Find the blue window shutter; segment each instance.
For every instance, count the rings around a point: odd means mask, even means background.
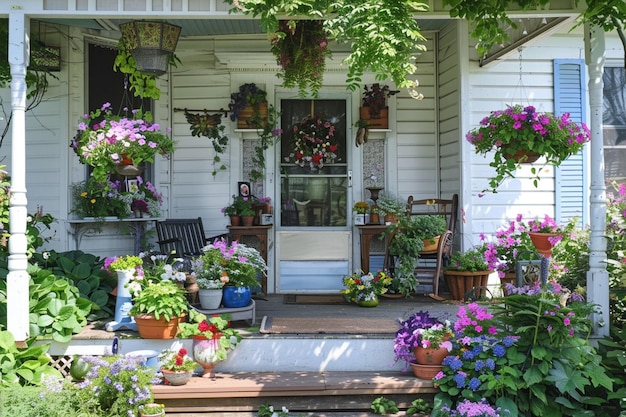
[[[589,223],[588,202],[588,177],[586,168],[587,164],[587,153],[584,148],[579,154],[573,155],[563,162],[555,171],[556,185],[556,221],[560,224],[566,223],[573,217],[579,217],[579,227]],[[584,60],[570,59],[554,60],[554,90],[555,114],[560,115],[564,113],[570,113],[570,118],[577,123],[586,121],[585,69]]]

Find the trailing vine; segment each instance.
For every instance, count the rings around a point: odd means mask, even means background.
[[[185,110],[184,114],[190,126],[190,130],[193,136],[199,137],[203,136],[211,139],[212,144],[215,154],[213,158],[213,166],[214,168],[212,174],[214,178],[217,174],[219,169],[221,171],[228,169],[221,161],[221,155],[224,154],[229,141],[229,138],[224,134],[225,126],[221,124],[221,114],[197,114],[191,113]]]
[[[274,106],[270,105],[268,109],[268,116],[267,120],[263,119],[258,112],[255,112],[250,122],[254,129],[258,129],[259,137],[259,142],[255,147],[255,151],[253,155],[252,160],[256,167],[250,171],[249,176],[251,181],[256,181],[264,179],[265,159],[265,151],[270,148],[279,137],[282,132],[280,128],[275,128],[276,124],[280,117],[280,112],[276,110]]]

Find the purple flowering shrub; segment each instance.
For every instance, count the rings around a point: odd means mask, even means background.
[[[601,408],[612,389],[612,382],[601,365],[602,359],[588,341],[592,326],[589,317],[594,308],[577,294],[571,292],[557,283],[551,282],[543,286],[538,283],[517,289],[488,309],[475,303],[460,307],[455,325],[454,347],[449,356],[444,360],[442,370],[434,379],[442,392],[438,395],[440,403],[452,410],[462,400],[477,402],[483,400],[509,412],[511,417],[522,416],[551,416],[592,415],[601,415]]]
[[[507,410],[503,410],[499,407],[495,407],[491,405],[483,398],[480,402],[475,402],[468,400],[464,400],[457,405],[456,409],[452,409],[447,406],[443,406],[433,417],[501,417],[510,416],[510,412]]]
[[[89,369],[84,380],[76,385],[81,389],[89,390],[97,400],[102,411],[112,416],[134,416],[138,415],[139,406],[152,402],[153,398],[150,386],[162,382],[156,375],[153,368],[142,365],[143,358],[118,355],[100,357],[92,356],[83,356],[82,360],[88,364]]]

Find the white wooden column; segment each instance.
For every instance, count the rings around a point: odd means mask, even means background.
[[[589,81],[588,85],[590,109],[591,150],[590,195],[590,224],[591,228],[590,245],[590,269],[587,274],[587,293],[588,301],[598,306],[602,313],[592,315],[594,337],[601,337],[609,335],[609,279],[606,267],[606,240],[604,236],[606,227],[606,190],[604,176],[603,132],[602,127],[603,85],[602,81],[605,59],[605,35],[602,28],[585,25],[585,49],[586,61],[589,72]]]
[[[29,60],[29,44],[28,39],[30,20],[21,10],[9,12],[9,47],[8,60],[11,68],[12,142],[12,152],[10,165],[11,179],[10,209],[9,220],[11,235],[9,239],[9,249],[7,286],[8,328],[17,342],[24,342],[29,337],[29,275],[27,271],[27,247],[26,232],[27,204],[25,180],[25,118],[27,89],[25,77]]]

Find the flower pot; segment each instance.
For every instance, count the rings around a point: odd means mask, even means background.
[[[363,106],[359,108],[360,114],[360,119],[364,120],[369,121],[368,128],[373,129],[388,129],[388,108],[381,109],[379,116],[374,118],[370,115],[370,111],[369,107],[363,107]]]
[[[542,156],[535,152],[528,151],[521,149],[512,154],[507,154],[508,159],[513,159],[517,163],[532,163],[538,160]],[[506,154],[506,149],[505,152]]]
[[[379,215],[378,213],[370,213],[370,217],[369,224],[380,224],[380,220]]]
[[[384,216],[384,220],[385,224],[394,224],[398,223],[399,220],[397,215],[393,214],[387,214]]]
[[[239,308],[248,306],[250,304],[251,296],[251,291],[250,287],[240,287],[226,286],[223,290],[223,303],[224,307],[229,308]]]
[[[430,348],[425,348],[421,346],[414,348],[414,353],[417,363],[423,365],[441,365],[444,359],[449,355],[449,351],[445,347],[440,347],[436,349]]]
[[[444,271],[444,277],[451,294],[452,299],[461,301],[465,299],[466,294],[474,288],[487,286],[489,274],[493,271],[481,271],[473,272],[448,270],[450,271]],[[485,292],[484,288],[475,290],[475,296],[478,298],[483,297]]]
[[[365,214],[354,213],[354,224],[357,225],[364,225],[365,223]]]
[[[359,305],[357,306],[370,308],[377,307],[379,303],[378,297],[376,296],[374,300],[365,300],[359,301],[356,303]]]
[[[436,252],[438,249],[439,244],[440,236],[436,236],[430,239],[425,239],[423,240],[424,246],[421,252]]]
[[[551,257],[553,245],[548,238],[552,238],[558,236],[558,234],[549,233],[545,233],[529,232],[529,235],[533,244],[539,253],[547,258]]]
[[[512,272],[508,272],[503,275],[505,276],[500,278],[500,285],[501,283],[502,291],[503,295],[508,295],[506,288],[507,285],[510,284],[515,286],[517,284],[517,280],[516,273]]]
[[[211,340],[201,335],[193,335],[193,351],[194,359],[203,369],[203,377],[209,377],[213,376],[213,372],[215,365],[222,361],[218,357],[217,353],[220,349],[220,339],[223,335],[217,332]]]
[[[126,356],[133,357],[141,358],[143,366],[153,367],[156,369],[158,366],[158,358],[159,352],[155,350],[145,349],[147,350],[140,350],[132,351],[126,354]]]
[[[237,124],[237,129],[258,129],[263,127],[263,125],[267,124],[268,114],[268,103],[265,101],[255,106],[249,105],[238,113]],[[255,125],[253,121],[256,112],[258,112],[258,115],[262,121],[262,126]]]
[[[193,375],[193,371],[174,371],[163,369],[161,369],[164,379],[171,385],[176,386],[185,385],[190,380]]]
[[[245,227],[249,227],[254,225],[254,220],[255,216],[241,216],[241,225]]]
[[[234,216],[230,216],[230,220],[231,226],[240,226],[241,222],[241,218],[240,216],[236,216],[232,215]]]
[[[147,314],[139,314],[134,316],[134,317],[140,337],[147,339],[171,339],[175,337],[178,329],[178,324],[184,320],[184,317],[173,317],[170,321],[166,321],[164,317],[161,317],[158,321],[154,316]]]
[[[165,412],[163,411],[155,411],[161,409],[161,406],[158,406],[158,408],[151,408],[151,406],[153,406],[157,407],[157,404],[150,403],[144,405],[140,407],[139,413],[140,417],[161,417],[165,416]]]
[[[442,369],[442,365],[423,365],[412,362],[410,364],[413,372],[416,377],[420,379],[429,380],[433,379]]]
[[[202,309],[214,310],[219,308],[222,300],[223,293],[223,289],[199,289],[198,296]]]

